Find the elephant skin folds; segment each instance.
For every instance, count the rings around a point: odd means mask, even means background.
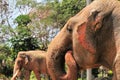
[[[88,68],[99,67],[99,65],[102,65],[112,70],[114,74],[113,79],[114,80],[120,80],[120,67],[118,67],[120,63],[120,59],[119,59],[118,55],[120,55],[120,2],[116,0],[94,0],[91,4],[87,6],[74,16],[70,18],[61,30],[53,39],[49,45],[47,52],[47,64],[48,70],[52,79],[53,80],[61,80],[60,78],[66,75],[68,75],[69,74],[65,72],[64,67],[65,60],[64,58],[67,53],[69,50],[73,51],[72,55],[79,69],[84,69]]]

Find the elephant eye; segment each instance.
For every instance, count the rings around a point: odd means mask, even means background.
[[[68,26],[67,29],[71,34],[72,30],[71,26]]]
[[[16,62],[19,64],[21,64],[21,61]]]

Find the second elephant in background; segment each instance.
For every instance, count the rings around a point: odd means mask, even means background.
[[[17,76],[18,78],[21,72],[22,68],[24,68],[25,72],[25,80],[29,80],[30,78],[30,74],[32,70],[34,72],[37,79],[37,80],[41,80],[40,74],[44,74],[47,75],[48,78],[48,74],[46,64],[46,53],[47,52],[38,50],[36,51],[23,51],[19,52],[15,61],[14,69],[13,74],[13,76],[11,80],[16,80]]]

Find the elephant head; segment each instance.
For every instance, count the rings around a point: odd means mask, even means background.
[[[21,70],[23,66],[27,65],[30,60],[30,57],[25,54],[27,53],[23,52],[19,52],[17,58],[16,58],[14,67],[13,76],[11,80],[16,80],[16,77],[19,77],[21,74]]]
[[[77,14],[68,20],[64,27],[61,30],[55,37],[51,42],[49,45],[47,52],[48,53],[47,62],[48,69],[51,76],[52,80],[61,80],[60,77],[63,76],[68,75],[65,73],[64,66],[64,58],[65,54],[68,50],[72,50],[73,52],[73,56],[78,67],[78,69],[82,69],[91,68],[101,65],[102,65],[111,69],[112,69],[116,77],[114,80],[120,79],[120,77],[118,76],[117,76],[120,70],[120,67],[118,70],[118,66],[120,62],[119,57],[120,59],[120,45],[119,47],[120,41],[120,21],[120,16],[118,11],[120,10],[120,2],[116,0],[96,0],[91,3],[91,4],[87,6]],[[117,71],[116,69],[117,67]]]

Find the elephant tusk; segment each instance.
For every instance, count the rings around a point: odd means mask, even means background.
[[[17,70],[13,76],[11,80],[17,80],[15,79],[20,70]]]

